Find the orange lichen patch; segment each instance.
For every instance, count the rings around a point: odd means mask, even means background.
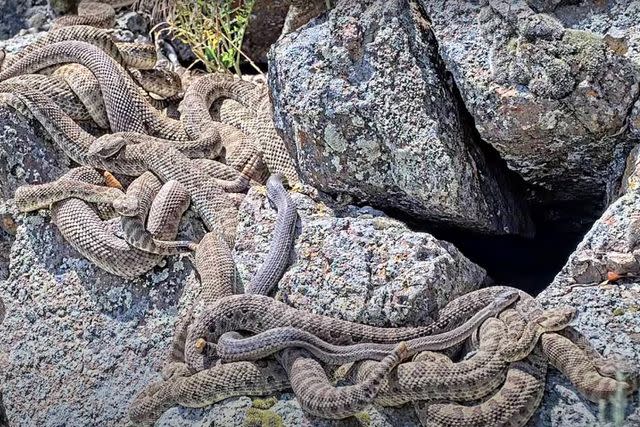
[[[502,98],[512,97],[516,97],[518,95],[518,91],[514,88],[498,87],[495,89],[498,95]]]
[[[196,349],[200,352],[203,352],[206,347],[206,340],[202,338],[200,338],[196,341],[195,345]]]
[[[122,185],[117,178],[114,177],[110,172],[106,171],[105,170],[103,174],[105,181],[106,185],[109,187],[116,188],[122,190],[124,189]]]
[[[612,282],[616,281],[623,277],[623,276],[618,273],[612,271],[608,271],[610,272],[607,272],[607,281]]]

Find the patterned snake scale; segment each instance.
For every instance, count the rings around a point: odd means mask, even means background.
[[[101,268],[113,274],[123,277],[136,277],[151,269],[160,262],[163,257],[136,249],[115,234],[112,226],[101,219],[91,205],[84,201],[76,198],[67,198],[53,203],[51,207],[52,220],[56,225],[67,242],[85,257]],[[138,208],[141,216],[146,216],[154,196],[160,190],[161,184],[152,174],[144,174],[130,185],[130,191],[138,193],[137,197],[140,201]],[[163,224],[155,236],[164,240],[169,240],[175,237],[178,227],[178,223],[167,221],[167,215],[180,216],[188,205],[188,198],[184,199],[184,192],[182,203],[160,209],[157,214],[162,216],[156,220]],[[55,183],[65,185],[76,185],[76,181],[82,181],[97,185],[103,182],[103,176],[91,168],[82,167],[71,170]],[[48,184],[45,184],[49,190],[56,190]]]

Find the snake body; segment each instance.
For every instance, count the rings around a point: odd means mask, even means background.
[[[297,217],[296,207],[291,197],[283,186],[283,175],[274,173],[267,181],[267,197],[277,208],[278,214],[276,219],[275,230],[271,246],[267,255],[257,272],[245,288],[245,292],[266,295],[275,287],[286,270],[293,241]]]
[[[300,329],[288,327],[270,329],[248,338],[244,338],[236,332],[225,333],[219,338],[215,350],[222,361],[257,360],[288,347],[301,347],[308,351],[321,361],[335,365],[367,359],[381,360],[393,351],[395,344],[387,343],[362,343],[347,345],[334,345],[319,338],[313,333]],[[476,313],[459,327],[442,333],[414,338],[405,342],[409,355],[422,351],[433,351],[444,350],[461,343],[467,338],[488,318],[496,315],[517,300],[519,293],[506,291],[504,295],[498,295],[493,302]]]
[[[392,369],[408,356],[408,351],[406,343],[402,342],[397,345],[381,360],[376,369],[371,371],[368,376],[358,383],[351,385],[336,387],[329,382],[323,368],[315,359],[305,356],[304,351],[289,348],[281,353],[278,358],[289,374],[292,388],[303,409],[310,414],[326,418],[340,419],[351,416],[363,410],[366,406],[370,405]]]
[[[66,64],[71,62],[80,64],[88,68],[99,82],[110,126],[113,131],[131,131],[145,133],[162,138],[173,139],[188,139],[180,122],[162,116],[140,93],[135,83],[122,67],[101,49],[91,44],[80,41],[62,41],[47,45],[22,57],[10,66],[0,72],[0,81],[19,75],[33,73],[50,66]]]
[[[45,35],[33,43],[27,46],[18,53],[5,58],[0,69],[4,70],[10,67],[20,60],[36,51],[55,43],[67,41],[77,41],[89,43],[101,49],[110,57],[123,67],[129,67],[137,69],[152,69],[156,62],[156,56],[155,49],[153,45],[139,43],[122,43],[114,42],[109,32],[105,30],[86,25],[75,25],[57,29],[50,31]]]
[[[448,310],[449,314],[428,325],[413,327],[389,328],[369,326],[300,311],[264,296],[251,294],[227,296],[210,307],[194,323],[190,329],[185,352],[187,363],[195,370],[202,370],[211,363],[210,358],[217,356],[201,350],[212,349],[202,343],[216,343],[220,336],[226,332],[241,330],[257,333],[276,327],[291,326],[311,332],[319,338],[338,345],[355,344],[360,342],[395,343],[433,334],[451,323],[454,318],[462,323],[478,311],[492,303],[495,298],[487,299],[482,298],[488,291],[477,291],[455,303],[456,311]]]
[[[196,135],[211,122],[211,116],[209,110],[215,101],[222,98],[232,99],[243,105],[253,116],[253,125],[248,132],[258,143],[258,148],[271,174],[282,173],[292,185],[299,182],[299,177],[284,143],[277,133],[271,115],[271,104],[267,92],[258,88],[252,83],[219,74],[209,74],[196,79],[187,89],[182,104],[183,119],[186,132],[191,135]]]
[[[158,181],[149,171],[134,180],[127,190],[128,198],[136,200],[136,205],[149,206],[149,211],[153,213],[147,220],[147,212],[139,209],[135,215],[121,215],[121,225],[125,240],[133,247],[145,252],[160,255],[172,255],[196,250],[197,244],[190,241],[169,241],[154,237],[163,235],[162,231],[166,223],[179,224],[181,216],[189,202],[188,192],[176,181],[171,180],[165,183],[155,194],[145,191],[146,180]],[[118,204],[119,200],[114,200],[114,206],[118,212],[122,213],[123,207]],[[161,216],[159,212],[166,212]]]
[[[138,250],[114,234],[111,228],[101,219],[93,208],[85,201],[75,198],[68,198],[61,201],[55,202],[51,207],[52,220],[56,225],[67,242],[85,257],[101,268],[113,274],[123,277],[136,277],[153,268],[163,257]],[[143,176],[139,186],[135,184],[131,191],[139,191],[147,194],[138,198],[140,202],[138,208],[145,216],[150,207],[151,195],[158,191],[160,186],[158,181],[149,176]],[[87,181],[96,185],[100,184],[103,177],[91,168],[81,167],[69,171],[60,182]],[[177,232],[177,224],[160,220],[164,225],[157,236],[161,239],[171,240]],[[171,210],[164,210],[158,215],[167,215]],[[188,205],[184,204],[178,208],[184,211]]]
[[[94,27],[110,28],[115,25],[115,8],[119,8],[129,6],[134,3],[134,0],[81,0],[77,7],[77,15],[67,15],[57,18],[54,22],[54,28],[59,27],[82,24],[90,25]]]

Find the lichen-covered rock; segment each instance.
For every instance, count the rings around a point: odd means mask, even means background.
[[[13,197],[14,190],[21,185],[49,182],[56,179],[67,171],[70,163],[64,154],[47,135],[36,120],[28,120],[11,109],[0,106],[0,199],[7,199]]]
[[[603,206],[606,192],[618,178],[624,163],[624,154],[630,149],[631,141],[625,125],[629,111],[638,97],[638,70],[624,42],[604,33],[619,22],[621,29],[640,22],[636,2],[608,2],[606,6],[560,5],[555,2],[537,2],[548,14],[537,14],[524,0],[479,2],[459,1],[426,1],[419,1],[432,25],[442,59],[455,82],[482,138],[496,148],[509,167],[518,173],[536,190],[533,201],[548,206],[568,202],[583,203],[595,220]]]
[[[578,313],[574,326],[588,338],[591,344],[606,357],[617,357],[634,367],[640,367],[640,282],[636,279],[640,268],[638,263],[640,259],[636,237],[640,231],[638,224],[640,217],[640,193],[633,191],[624,195],[611,205],[587,234],[551,285],[536,298],[546,307],[563,306],[574,306]],[[598,423],[601,415],[611,422],[611,415],[598,414],[598,406],[581,397],[562,375],[553,370],[549,376],[545,395],[541,408],[535,416],[531,426],[566,425],[593,425]],[[624,425],[636,426],[640,420],[640,408],[637,394],[626,404],[626,414],[630,417]],[[607,278],[607,272],[615,272],[621,275],[631,274],[631,277],[599,285]],[[577,284],[588,285],[572,287]]]
[[[34,24],[29,22],[30,18],[37,14],[42,13],[46,15],[46,11],[44,7],[46,2],[43,0],[0,0],[0,26],[0,39],[5,39],[11,37],[16,34],[21,30],[31,27]]]
[[[415,13],[406,0],[382,1],[341,0],[329,13],[278,41],[270,53],[269,82],[273,95],[276,125],[281,131],[305,181],[330,194],[347,195],[378,207],[400,210],[415,217],[465,229],[494,234],[530,233],[531,227],[527,213],[517,201],[503,177],[500,163],[488,160],[476,143],[471,125],[466,119],[454,92],[450,88],[445,71],[437,56],[437,49],[425,22]]]
[[[302,223],[296,240],[292,264],[278,285],[282,299],[294,307],[351,321],[382,326],[392,326],[424,323],[441,307],[458,296],[478,288],[486,281],[486,272],[463,256],[452,244],[438,240],[426,233],[413,232],[400,222],[389,218],[374,209],[349,207],[345,212],[334,212],[325,204],[298,193],[293,193],[292,197],[298,208]],[[270,244],[276,213],[269,205],[264,195],[254,189],[245,198],[240,209],[235,258],[240,279],[245,283],[255,274],[264,257]]]
[[[0,336],[0,376],[6,408],[11,425],[22,425],[28,419],[30,425],[121,425],[126,422],[128,404],[146,383],[154,379],[164,359],[172,335],[182,289],[187,284],[194,289],[198,287],[190,261],[184,258],[172,257],[160,267],[139,278],[127,280],[103,272],[83,258],[64,242],[45,210],[35,214],[17,214],[10,204],[5,207],[17,223],[16,237],[10,252],[11,264],[8,279],[0,283],[0,296],[6,304],[7,312]]]

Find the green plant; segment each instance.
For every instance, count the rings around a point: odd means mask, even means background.
[[[625,417],[625,413],[628,403],[625,392],[622,387],[618,387],[614,396],[613,395],[609,401],[604,400],[600,400],[599,405],[598,426],[604,426],[621,427],[624,423]],[[622,384],[625,379],[624,375],[620,372],[616,372],[616,379]]]
[[[253,6],[256,0],[177,0],[172,11],[167,19],[168,29],[176,37],[190,46],[194,54],[209,72],[233,70],[236,74],[241,75],[240,65],[243,59],[260,72],[259,68],[241,49],[242,44]]]

